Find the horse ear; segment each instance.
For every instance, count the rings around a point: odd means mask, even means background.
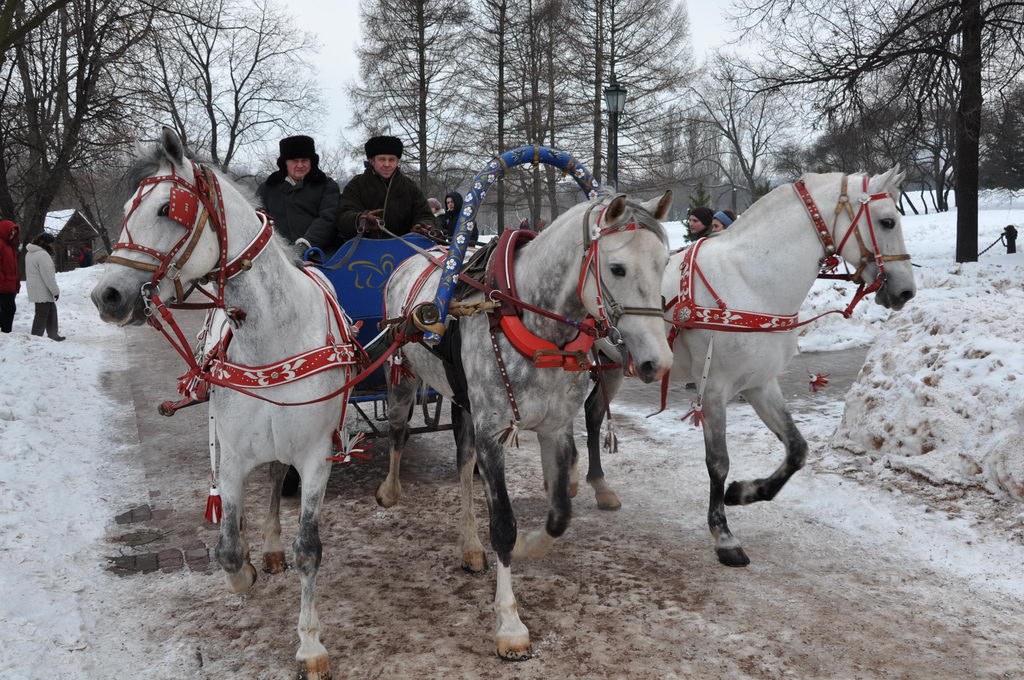
[[[160,142],[162,150],[167,157],[174,165],[179,166],[183,165],[184,161],[184,151],[182,142],[176,132],[172,129],[165,126],[162,130],[161,138]]]
[[[604,224],[609,225],[617,223],[625,213],[626,207],[626,200],[624,194],[617,194],[606,209],[604,216]]]
[[[672,204],[673,198],[673,192],[668,190],[658,199],[653,199],[644,206],[647,211],[654,215],[657,220],[662,221],[668,214]]]
[[[884,173],[876,176],[872,178],[869,184],[869,191],[873,193],[878,193],[884,191],[891,186],[895,190],[890,193],[898,194],[900,186],[906,174],[900,171],[898,164]]]

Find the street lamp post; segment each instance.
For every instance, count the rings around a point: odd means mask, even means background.
[[[604,91],[606,105],[609,115],[609,140],[608,183],[614,186],[617,192],[619,171],[618,158],[618,142],[619,116],[623,111],[626,99],[627,89],[615,80],[614,71],[612,69],[611,81]]]

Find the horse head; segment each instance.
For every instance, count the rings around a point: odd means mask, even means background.
[[[672,354],[667,342],[662,310],[661,281],[668,257],[667,235],[661,221],[667,214],[672,202],[672,191],[666,191],[662,196],[643,203],[630,202],[622,194],[611,198],[599,212],[588,208],[584,246],[589,248],[577,289],[581,301],[588,313],[608,327],[610,340],[624,346],[633,358],[639,376],[645,383],[660,379],[672,365]]]
[[[907,254],[901,226],[901,218],[896,202],[905,175],[897,166],[880,175],[861,179],[860,196],[850,192],[855,199],[845,207],[851,218],[851,226],[844,236],[839,233],[834,235],[839,245],[839,252],[848,263],[859,263],[856,278],[870,290],[874,289],[876,304],[899,311],[915,294],[916,289],[909,255]]]
[[[104,321],[124,326],[144,324],[148,313],[148,301],[154,294],[180,303],[188,292],[218,268],[227,245],[226,226],[233,213],[237,222],[239,206],[246,206],[249,222],[258,222],[255,213],[238,191],[225,182],[228,192],[221,193],[222,184],[213,172],[186,158],[182,142],[173,130],[164,127],[159,144],[140,157],[128,175],[133,195],[126,203],[120,238],[107,260],[108,265],[90,296]]]

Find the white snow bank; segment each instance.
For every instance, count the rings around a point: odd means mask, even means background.
[[[54,677],[80,677],[81,655],[95,636],[96,602],[117,585],[102,569],[101,541],[110,518],[121,509],[115,488],[137,483],[111,464],[109,454],[126,443],[111,440],[121,420],[134,414],[122,411],[102,387],[102,374],[125,352],[123,331],[99,322],[87,297],[102,269],[95,267],[58,274],[62,294],[58,305],[61,333],[68,337],[61,343],[29,334],[34,308],[27,300],[24,284],[16,302],[18,308],[12,333],[0,335],[0,585],[0,637],[4,642],[0,656],[0,678],[25,678],[23,664],[43,664]]]

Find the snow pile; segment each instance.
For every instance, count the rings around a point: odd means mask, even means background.
[[[831,443],[837,448],[868,457],[873,468],[901,470],[936,483],[979,485],[1024,501],[1024,353],[1024,256],[993,249],[977,263],[958,265],[951,262],[951,232],[955,233],[955,213],[904,218],[908,249],[922,268],[915,270],[919,292],[901,313],[883,312],[879,319],[858,316],[858,321],[878,332],[859,377],[847,395],[845,413]],[[995,239],[1006,223],[1022,223],[1024,210],[980,211],[980,245]]]
[[[69,338],[63,344],[29,334],[33,311],[22,285],[13,332],[0,336],[0,514],[0,632],[5,648],[17,650],[17,655],[0,654],[0,677],[22,677],[10,665],[44,659],[51,670],[74,668],[76,653],[87,646],[98,590],[111,583],[101,568],[100,540],[119,500],[110,493],[125,473],[112,467],[107,456],[119,445],[107,436],[119,419],[133,415],[121,412],[102,387],[102,375],[124,351],[124,333],[99,321],[87,297],[101,269],[96,267],[57,275],[62,294],[58,306],[61,333]]]

